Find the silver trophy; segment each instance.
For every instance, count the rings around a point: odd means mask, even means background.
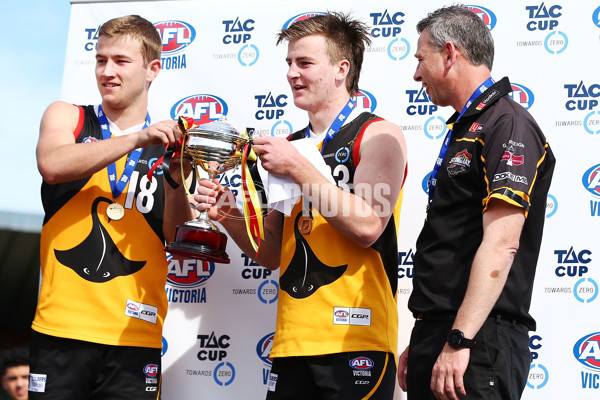
[[[195,173],[198,165],[206,172],[211,181],[218,175],[236,167],[241,164],[244,147],[251,139],[241,135],[237,130],[223,119],[204,124],[186,131],[186,140],[183,148],[185,153],[192,157]],[[230,263],[229,257],[226,252],[227,236],[218,229],[209,219],[208,210],[200,212],[198,218],[177,227],[175,241],[169,244],[166,249],[174,258],[189,258],[200,259],[220,263]]]

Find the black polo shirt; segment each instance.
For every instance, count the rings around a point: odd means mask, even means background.
[[[534,278],[545,218],[547,196],[556,160],[533,116],[508,96],[512,89],[508,78],[503,78],[479,96],[453,127],[452,138],[437,177],[437,182],[424,226],[418,238],[414,263],[413,292],[407,305],[414,314],[455,316],[464,298],[474,257],[483,237],[483,213],[489,200],[493,197],[523,208],[526,216],[519,247],[505,286],[492,312],[522,322],[535,331],[535,321],[529,313]],[[458,116],[456,112],[447,122],[452,124]]]

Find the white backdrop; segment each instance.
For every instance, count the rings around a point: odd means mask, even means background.
[[[296,18],[329,10],[351,12],[370,26],[374,40],[364,59],[359,105],[403,127],[409,150],[409,169],[401,218],[398,267],[400,331],[399,348],[405,348],[413,321],[406,307],[412,284],[414,244],[423,222],[426,199],[423,183],[434,162],[446,130],[444,122],[454,110],[434,106],[412,77],[415,69],[416,23],[430,11],[447,3],[438,0],[425,2],[375,1],[321,1],[285,2],[281,0],[168,1],[99,3],[76,3],[72,6],[62,99],[77,104],[95,104],[100,102],[94,78],[96,31],[105,20],[127,14],[139,14],[155,23],[163,39],[163,68],[150,93],[150,114],[154,122],[184,114],[202,122],[226,114],[229,122],[240,130],[250,126],[271,135],[286,135],[307,125],[306,115],[295,108],[286,80],[285,45],[275,46],[275,33]],[[513,84],[513,97],[535,116],[559,159],[549,197],[547,218],[531,310],[539,325],[531,335],[532,364],[524,399],[600,399],[600,336],[597,256],[600,245],[594,234],[600,215],[600,80],[597,72],[600,47],[600,1],[480,1],[470,5],[490,27],[497,46],[493,77],[509,76]],[[229,265],[172,262],[167,290],[171,302],[164,333],[163,366],[163,399],[264,399],[270,364],[268,354],[273,336],[279,276],[253,263],[230,241],[227,249],[232,261]],[[240,178],[238,170],[222,179],[234,189],[239,189]]]

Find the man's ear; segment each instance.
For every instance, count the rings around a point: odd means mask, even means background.
[[[147,78],[146,78],[148,82],[152,82],[157,76],[159,72],[161,69],[161,64],[160,60],[156,59],[151,61],[150,61],[147,67]]]
[[[445,65],[446,69],[450,69],[454,63],[455,63],[460,52],[460,51],[454,44],[450,42],[446,42],[445,46],[444,47],[444,51],[446,59],[445,60]]]
[[[338,64],[338,71],[336,77],[338,80],[342,80],[343,81],[348,76],[350,65],[349,61],[347,59],[343,59],[339,61],[338,60],[337,66]]]

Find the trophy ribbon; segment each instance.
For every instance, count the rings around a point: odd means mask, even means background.
[[[257,189],[249,169],[249,162],[256,162],[257,156],[251,148],[250,141],[244,147],[242,157],[242,179],[244,218],[246,225],[248,237],[253,248],[256,253],[255,258],[258,256],[258,251],[260,246],[261,240],[264,240],[264,225],[262,209]]]

